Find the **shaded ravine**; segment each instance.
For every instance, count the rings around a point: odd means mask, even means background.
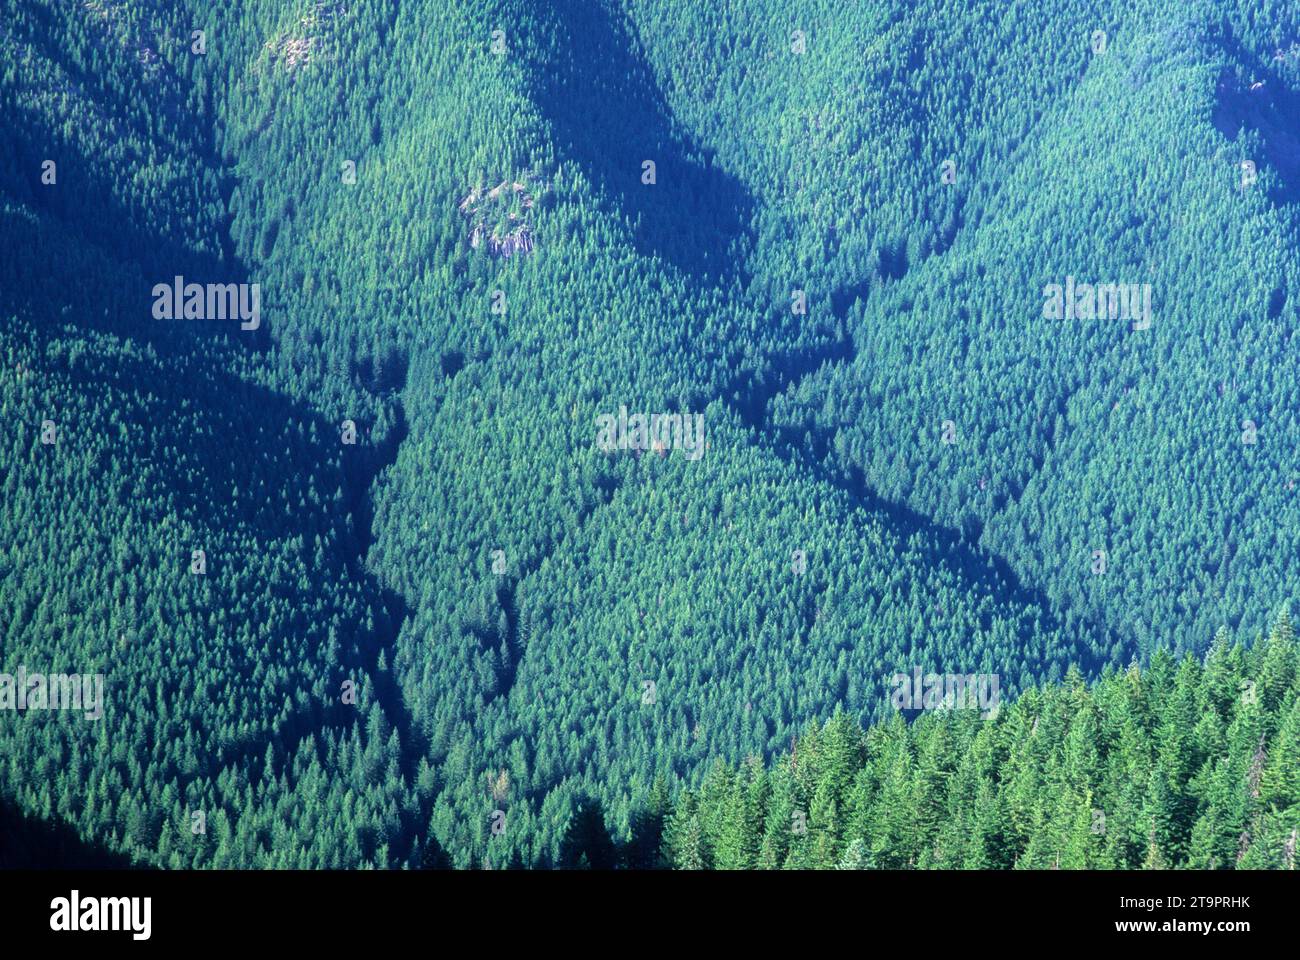
[[[734,382],[721,398],[772,452],[794,467],[800,475],[819,480],[847,495],[853,506],[881,519],[886,532],[903,543],[918,533],[931,548],[926,560],[952,571],[964,581],[1002,603],[1039,611],[1044,631],[1068,642],[1074,651],[1073,661],[1060,663],[1062,669],[1074,663],[1088,676],[1096,676],[1108,662],[1095,654],[1107,632],[1107,626],[1093,618],[1061,617],[1043,591],[1025,584],[1006,558],[980,544],[984,525],[976,524],[968,531],[947,527],[904,503],[885,498],[867,483],[862,471],[857,466],[839,467],[811,454],[806,443],[809,431],[795,431],[770,424],[770,404],[776,397],[797,388],[802,380],[830,366],[854,364],[858,356],[856,345],[850,336],[812,350],[769,358],[769,366],[761,379],[749,374]],[[862,284],[833,293],[830,300],[837,320],[843,322],[849,307],[864,295]],[[1010,495],[1008,502],[1014,503],[1029,481],[1024,482]],[[1049,456],[1054,437],[1050,437],[1043,459]],[[1126,650],[1136,650],[1133,640],[1126,639]]]
[[[61,819],[43,820],[25,813],[6,797],[0,795],[0,870],[120,870],[140,867],[127,856],[82,838],[76,828]]]

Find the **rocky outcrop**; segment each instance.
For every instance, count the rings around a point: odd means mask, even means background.
[[[490,189],[474,188],[458,203],[458,209],[469,222],[469,243],[472,249],[484,248],[493,255],[505,258],[518,254],[525,255],[533,251],[535,243],[534,233],[528,217],[536,202],[526,183],[507,179]]]
[[[278,64],[289,74],[311,62],[320,47],[324,32],[331,27],[335,21],[347,15],[348,9],[343,3],[332,0],[317,0],[289,31],[282,31],[266,42],[265,47],[270,61]]]

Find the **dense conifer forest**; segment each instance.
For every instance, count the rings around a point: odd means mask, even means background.
[[[1300,578],[1300,255],[1300,6],[1281,0],[871,0],[860,5],[810,0],[0,0],[0,867],[52,863],[180,868],[1294,868],[1300,817],[1300,656],[1288,611]],[[102,716],[16,705],[18,671],[103,677]],[[899,702],[899,677],[973,677],[980,703]]]

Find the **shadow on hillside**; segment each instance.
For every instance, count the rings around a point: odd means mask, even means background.
[[[112,469],[82,476],[91,494],[108,509],[124,509],[158,536],[161,517],[181,517],[218,548],[207,550],[209,581],[190,600],[251,616],[271,610],[286,611],[277,626],[281,633],[267,641],[277,649],[308,651],[307,663],[284,665],[331,673],[331,690],[348,677],[373,691],[388,722],[400,732],[403,768],[411,775],[424,746],[391,673],[375,669],[382,651],[391,662],[407,605],[365,567],[371,539],[369,494],[374,474],[391,462],[395,449],[368,449],[363,440],[355,446],[342,446],[338,427],[305,404],[227,371],[238,366],[218,339],[205,351],[187,341],[156,357],[119,350],[69,349],[87,342],[76,323],[46,323],[34,328],[37,355],[46,357],[45,367],[72,384],[66,408],[83,414],[66,425],[63,443],[76,452],[97,435],[119,435],[130,440],[119,445]],[[358,721],[356,707],[314,701],[274,730],[254,722],[247,733],[198,758],[198,776],[214,778],[230,765],[256,771],[270,741],[279,756],[291,755],[299,741],[326,728],[346,729]],[[241,585],[258,587],[256,597],[228,595],[231,565],[242,571],[250,557],[277,556],[290,563],[302,558],[301,576],[291,567],[273,583],[249,584],[243,572],[233,574]],[[227,692],[241,689],[243,659],[233,649],[208,682]],[[174,580],[190,591],[189,550],[197,545],[183,539],[165,544],[174,552]],[[200,678],[163,670],[162,677],[171,691],[190,689]],[[51,591],[76,572],[60,565],[52,573]],[[122,488],[122,476],[134,476],[148,483]],[[328,656],[337,623],[338,662]],[[154,682],[156,677],[128,676],[125,683]],[[167,661],[149,661],[155,671]]]
[[[948,527],[903,503],[887,499],[868,484],[861,468],[834,455],[830,435],[787,428],[774,429],[770,423],[771,404],[776,396],[794,390],[805,377],[818,376],[828,367],[854,363],[858,355],[854,342],[846,338],[807,352],[774,357],[763,378],[739,377],[723,396],[749,428],[770,438],[769,449],[786,462],[795,465],[802,475],[816,478],[848,495],[855,506],[875,518],[901,544],[919,536],[927,564],[950,571],[972,595],[992,597],[1002,607],[1024,606],[1038,613],[1044,636],[1055,635],[1070,647],[1040,650],[1044,675],[1054,665],[1061,674],[1073,663],[1090,677],[1116,659],[1107,649],[1117,641],[1096,618],[1070,609],[1059,610],[1045,593],[1024,583],[1007,559],[981,546],[982,527],[972,516],[963,530]],[[859,296],[851,286],[832,293],[832,303],[847,304]],[[1123,662],[1137,650],[1133,638],[1120,638]],[[835,308],[841,317],[844,307]]]
[[[1253,159],[1261,174],[1267,166],[1274,170],[1281,184],[1270,194],[1270,200],[1278,205],[1300,202],[1300,92],[1288,87],[1280,76],[1270,73],[1253,82],[1243,78],[1255,75],[1240,71],[1238,76],[1226,72],[1216,84],[1213,122],[1217,130],[1229,141],[1236,142],[1243,131],[1255,132],[1262,144],[1263,156],[1242,158]],[[1234,51],[1240,56],[1247,56],[1238,46]]]
[[[129,858],[83,840],[71,826],[61,821],[44,821],[24,815],[9,799],[0,797],[0,870],[66,870],[131,869],[133,865]]]
[[[52,15],[35,4],[11,25],[19,45],[25,45],[60,71],[63,88],[73,106],[66,115],[51,114],[19,99],[0,112],[15,176],[0,190],[73,231],[81,243],[102,251],[111,259],[137,265],[150,283],[169,279],[173,270],[201,281],[237,282],[244,279],[242,267],[232,259],[224,261],[218,251],[228,249],[225,218],[205,240],[213,242],[213,252],[188,247],[184,233],[189,223],[203,223],[202,203],[220,199],[204,192],[204,185],[167,173],[172,164],[193,157],[220,183],[225,173],[210,155],[211,138],[205,124],[195,122],[180,80],[161,59],[150,76],[134,58],[112,60],[100,71],[84,70],[55,41],[60,29]],[[125,148],[115,158],[134,166],[150,166],[159,177],[151,195],[123,201],[124,171],[107,158],[83,151],[109,138]],[[148,98],[130,97],[113,88],[125,70],[148,91]],[[56,184],[42,184],[42,165],[47,158],[57,164]],[[191,207],[173,217],[166,216],[169,202],[182,198]],[[92,32],[95,44],[105,42]]]
[[[655,81],[653,73],[627,23],[602,0],[560,0],[538,13],[555,35],[550,47],[568,58],[566,63],[534,63],[529,72],[534,79],[531,93],[548,122],[561,157],[576,162],[601,195],[604,207],[609,216],[626,216],[634,225],[636,249],[646,256],[657,256],[700,281],[718,281],[739,274],[755,202],[743,184],[718,166],[713,152],[696,143],[674,118]],[[643,184],[643,162],[654,161],[656,183]]]
[[[92,498],[122,507],[156,536],[167,535],[164,518],[176,517],[226,544],[234,557],[208,552],[210,596],[237,617],[268,610],[286,610],[271,644],[308,652],[307,673],[327,668],[372,688],[389,723],[400,731],[403,767],[411,773],[423,746],[391,672],[375,669],[382,652],[390,662],[407,606],[366,567],[373,513],[370,492],[375,475],[393,462],[405,427],[400,421],[381,446],[364,443],[369,424],[359,423],[360,443],[343,448],[339,423],[327,421],[308,403],[255,382],[246,372],[263,364],[253,356],[272,347],[267,314],[273,291],[262,291],[263,324],[256,332],[240,331],[238,321],[158,320],[152,316],[152,286],[180,274],[189,282],[240,282],[251,278],[233,255],[225,219],[191,245],[164,224],[199,223],[211,195],[179,201],[170,218],[161,217],[95,157],[80,153],[93,145],[62,136],[43,116],[17,106],[0,116],[16,133],[10,148],[27,178],[11,190],[14,200],[31,210],[0,213],[6,259],[0,266],[0,314],[31,315],[35,356],[73,385],[59,405],[71,413],[63,435],[72,449],[93,450],[95,434],[118,436],[111,458],[85,462],[80,478]],[[313,702],[273,730],[256,723],[197,759],[198,776],[214,777],[232,764],[256,771],[270,740],[282,757],[304,736],[355,723],[355,708]],[[251,586],[252,596],[227,597],[217,590],[224,574],[253,557],[278,556],[289,563],[302,558],[301,574]],[[226,173],[211,153],[211,136],[195,124],[191,137],[178,137],[171,150],[196,152],[229,196]],[[233,649],[213,681],[225,691],[240,690],[245,665]],[[128,128],[135,111],[86,85],[93,105]],[[59,179],[53,188],[39,184],[39,162],[49,143],[58,146]],[[200,681],[183,670],[162,670],[169,689],[185,689]],[[185,576],[193,543],[173,542],[177,575]],[[56,581],[77,576],[65,563],[51,568]],[[336,621],[339,660],[328,657]],[[103,332],[130,342],[114,348]],[[168,661],[150,660],[150,669],[160,670]],[[89,530],[103,521],[85,517]]]

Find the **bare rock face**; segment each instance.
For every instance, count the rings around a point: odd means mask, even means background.
[[[535,202],[526,179],[522,182],[506,179],[490,189],[473,188],[458,205],[459,212],[469,221],[469,241],[471,248],[485,247],[492,255],[507,258],[517,254],[526,255],[533,251],[535,242],[533,230],[528,218]]]

